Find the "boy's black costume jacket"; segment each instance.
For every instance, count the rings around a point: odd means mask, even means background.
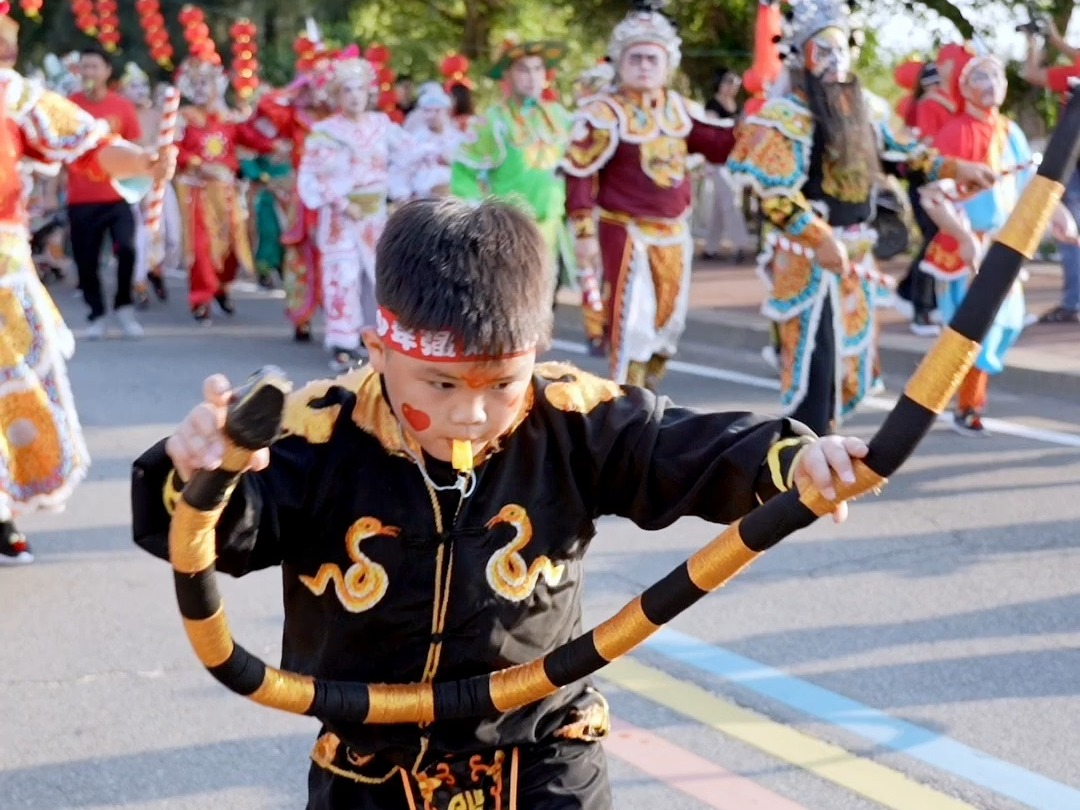
[[[687,515],[729,524],[777,492],[777,473],[783,480],[800,444],[788,442],[771,467],[765,461],[776,442],[809,433],[799,423],[742,413],[697,414],[637,388],[626,389],[563,364],[541,364],[516,426],[477,461],[475,490],[464,500],[456,491],[438,491],[425,480],[386,398],[380,377],[366,368],[336,380],[313,383],[292,395],[287,409],[285,434],[272,448],[269,468],[243,476],[218,525],[218,569],[235,576],[276,565],[282,568],[285,610],[282,667],[328,679],[386,683],[461,679],[529,661],[581,634],[582,561],[600,515],[623,515],[645,529],[660,529]],[[326,770],[366,782],[392,775],[398,766],[416,772],[445,757],[569,738],[596,739],[607,730],[595,721],[598,695],[581,683],[523,709],[481,720],[442,721],[426,726],[344,726],[324,729],[312,758]],[[132,495],[135,542],[152,554],[166,559],[171,509],[180,486],[161,441],[135,462]],[[427,472],[436,485],[450,484],[456,476],[449,466],[425,457]]]

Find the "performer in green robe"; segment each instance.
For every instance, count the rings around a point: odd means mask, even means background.
[[[574,265],[571,245],[565,223],[565,183],[558,166],[570,141],[571,115],[560,103],[542,100],[542,95],[548,82],[548,71],[555,66],[565,53],[565,45],[555,42],[527,42],[505,41],[488,76],[507,83],[507,98],[475,120],[458,153],[452,170],[451,193],[462,199],[477,199],[490,195],[502,198],[516,197],[525,203],[533,214],[558,266],[560,286],[570,286]]]

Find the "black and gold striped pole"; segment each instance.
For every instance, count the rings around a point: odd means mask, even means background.
[[[225,428],[231,444],[221,470],[195,474],[184,490],[170,529],[170,554],[175,573],[177,598],[189,640],[203,664],[228,688],[263,705],[332,722],[409,723],[499,714],[544,698],[561,687],[588,676],[637,647],[660,628],[706,595],[728,582],[760,555],[785,537],[835,510],[837,504],[877,490],[907,459],[948,404],[979,354],[980,344],[1019,273],[1023,259],[1033,257],[1080,153],[1080,93],[1070,101],[1049,143],[1041,166],[986,256],[958,312],[910,380],[898,402],[872,440],[868,457],[857,464],[854,484],[835,483],[838,497],[831,501],[816,490],[785,492],[744,517],[609,619],[586,634],[529,663],[463,681],[391,685],[331,682],[272,668],[233,641],[214,579],[216,522],[253,451],[270,444],[277,435],[289,385],[280,371],[266,370],[238,394]]]

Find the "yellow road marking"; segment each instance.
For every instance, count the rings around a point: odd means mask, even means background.
[[[625,658],[608,665],[599,675],[612,683],[752,747],[892,810],[979,810],[974,806],[919,783],[901,773],[868,759],[861,758],[845,750],[722,699],[701,688],[631,659]]]

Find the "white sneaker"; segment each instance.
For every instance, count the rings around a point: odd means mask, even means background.
[[[109,325],[108,316],[102,315],[87,326],[81,334],[82,339],[92,341],[96,341],[101,340],[106,337]]]
[[[124,306],[118,308],[115,312],[115,317],[125,338],[132,339],[141,339],[144,335],[144,329],[137,321],[134,314],[134,308],[131,306]]]

